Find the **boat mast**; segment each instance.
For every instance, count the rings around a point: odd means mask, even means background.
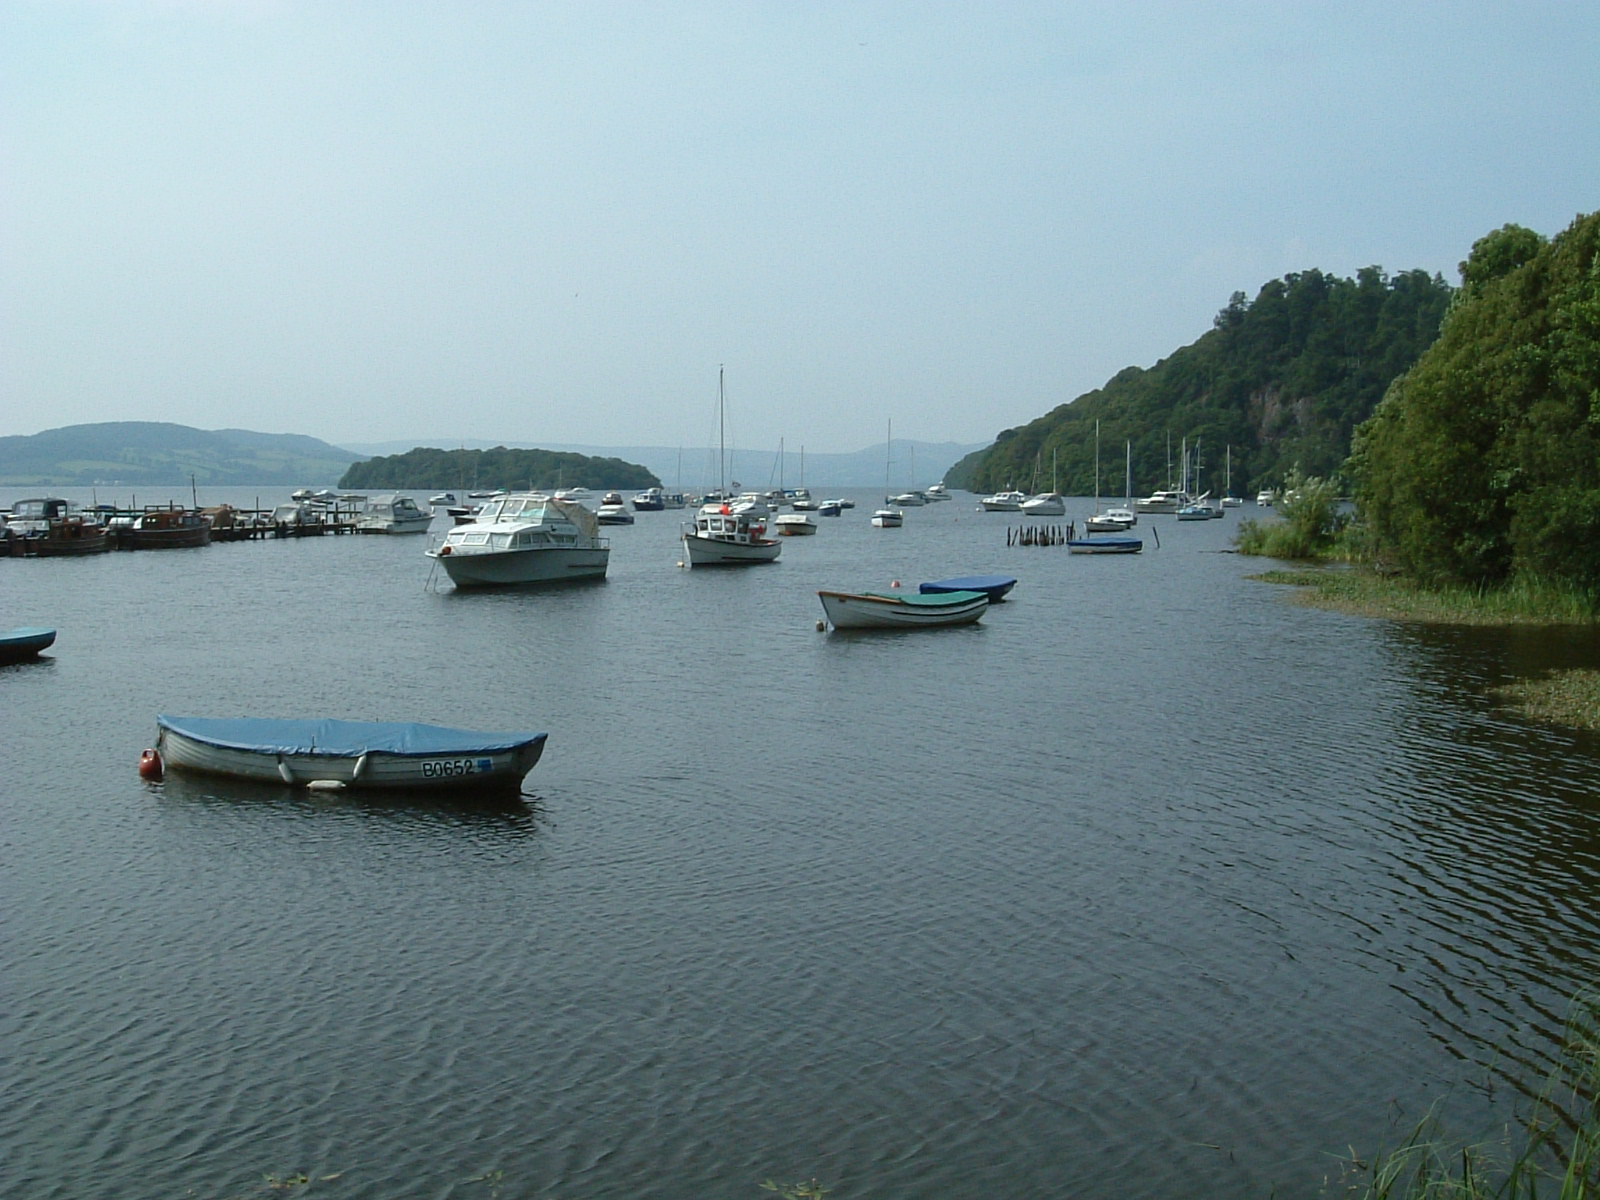
[[[719,401],[718,405],[719,425],[719,490],[724,501],[727,499],[727,484],[725,438],[725,410],[724,367],[719,364]]]

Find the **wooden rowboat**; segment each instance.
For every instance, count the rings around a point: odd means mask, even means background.
[[[211,718],[160,715],[156,750],[160,766],[304,787],[372,789],[393,788],[454,791],[515,790],[542,755],[547,733],[498,733],[461,730],[419,723],[351,721],[324,719]]]

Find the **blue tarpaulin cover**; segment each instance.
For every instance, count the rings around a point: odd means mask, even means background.
[[[934,594],[958,591],[978,591],[988,593],[992,600],[1002,598],[1018,582],[1015,577],[995,574],[958,577],[936,581],[925,582],[919,585],[919,592],[927,594]]]
[[[328,719],[212,718],[158,715],[158,725],[195,740],[229,748],[271,754],[316,754],[353,757],[371,751],[407,756],[462,755],[507,750],[546,738],[545,732],[489,732],[462,730],[421,723],[395,722],[368,722]]]

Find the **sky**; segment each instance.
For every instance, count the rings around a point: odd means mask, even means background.
[[[388,442],[709,446],[718,437],[718,374],[723,371],[730,441],[844,454],[895,437],[978,444],[1195,340],[1232,295],[1295,271],[1426,270],[1454,283],[1474,240],[1509,222],[1552,236],[1600,205],[1600,6],[1593,0],[1185,0],[876,2],[868,0],[0,0],[0,436],[113,419],[308,434],[336,444]]]

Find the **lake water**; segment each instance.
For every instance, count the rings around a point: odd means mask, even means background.
[[[457,594],[424,556],[422,538],[332,537],[0,564],[0,625],[54,624],[60,637],[47,662],[0,670],[5,726],[1,1194],[29,1200],[238,1195],[271,1175],[344,1173],[318,1193],[358,1198],[532,1197],[759,1198],[761,1180],[821,1178],[837,1200],[1010,1197],[1314,1196],[1339,1173],[1340,1156],[1394,1142],[1433,1104],[1464,1139],[1494,1131],[1544,1082],[1573,993],[1600,975],[1600,738],[1526,724],[1495,702],[1493,686],[1561,662],[1600,662],[1592,636],[1426,629],[1314,611],[1247,577],[1269,565],[1225,552],[1244,510],[1204,524],[1142,517],[1143,556],[1092,558],[1006,542],[1020,517],[976,512],[973,496],[909,512],[903,530],[871,529],[872,493],[765,568],[684,570],[672,511],[615,530],[609,579],[557,590]],[[159,713],[416,720],[551,733],[522,800],[487,805],[368,800],[135,773]],[[1014,596],[971,628],[874,635],[818,632],[817,588],[871,588],[981,571],[1018,575]],[[258,490],[201,495],[253,505]]]

